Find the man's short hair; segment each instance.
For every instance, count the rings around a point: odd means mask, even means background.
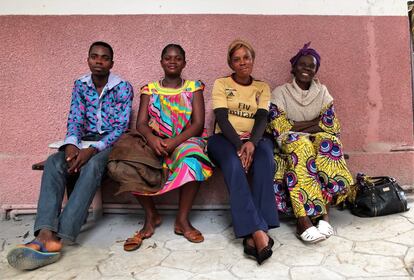
[[[109,51],[111,56],[111,60],[113,60],[114,54],[112,47],[107,43],[102,41],[97,41],[93,43],[92,43],[89,49],[88,55],[91,51],[94,46],[101,46],[107,48]]]

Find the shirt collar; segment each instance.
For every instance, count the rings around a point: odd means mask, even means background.
[[[122,81],[120,77],[114,74],[110,73],[108,79],[108,81],[105,87],[109,90],[113,88],[118,85]],[[80,81],[87,84],[90,87],[94,87],[91,75],[91,73],[89,73],[79,78]]]

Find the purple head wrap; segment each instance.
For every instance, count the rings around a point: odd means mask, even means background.
[[[320,64],[321,57],[317,51],[309,47],[311,43],[312,42],[309,42],[305,44],[302,49],[300,49],[296,55],[290,59],[290,64],[291,62],[292,67],[294,67],[298,61],[300,57],[308,55],[312,55],[316,60],[317,65],[316,66],[316,72],[318,71]]]

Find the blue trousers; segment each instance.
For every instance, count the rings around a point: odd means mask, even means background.
[[[42,229],[48,229],[57,233],[58,237],[74,241],[78,235],[83,224],[88,214],[88,209],[101,182],[101,179],[105,171],[109,154],[111,149],[106,149],[93,156],[80,170],[79,177],[64,209],[61,212],[61,208],[66,186],[68,174],[67,172],[68,166],[65,160],[65,153],[60,151],[52,155],[47,159],[42,177],[40,195],[38,202],[37,213],[34,229],[35,235]]]
[[[231,211],[234,230],[236,237],[243,237],[251,234],[258,230],[266,231],[270,228],[279,226],[279,221],[274,192],[273,187],[273,178],[275,170],[275,163],[273,157],[273,144],[271,140],[266,138],[261,139],[258,143],[254,153],[253,161],[248,174],[245,173],[235,147],[221,134],[212,135],[208,140],[208,154],[211,160],[222,170],[225,182],[229,192]]]

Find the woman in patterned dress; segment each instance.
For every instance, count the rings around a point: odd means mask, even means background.
[[[324,240],[334,234],[333,228],[329,223],[328,208],[329,204],[338,204],[346,198],[349,188],[353,183],[352,177],[346,166],[339,137],[340,127],[338,119],[335,115],[333,100],[326,87],[314,77],[320,67],[320,56],[315,50],[310,48],[308,43],[290,60],[292,67],[293,81],[276,88],[272,94],[267,131],[273,135],[278,151],[275,155],[277,166],[274,181],[274,186],[278,210],[282,212],[293,212],[297,219],[297,236],[304,241],[313,243]]]
[[[165,74],[163,79],[148,84],[141,88],[141,97],[137,121],[137,130],[146,137],[149,145],[163,161],[163,169],[168,173],[166,182],[160,190],[154,193],[133,193],[145,210],[145,222],[143,228],[125,242],[124,249],[128,251],[138,249],[143,240],[152,236],[156,226],[160,225],[161,220],[151,196],[160,195],[180,187],[179,209],[174,226],[174,232],[185,237],[188,241],[198,243],[204,240],[203,235],[191,225],[188,219],[188,215],[190,211],[200,183],[212,175],[212,164],[204,152],[206,142],[204,138],[204,104],[203,95],[204,85],[201,81],[185,80],[180,75],[186,64],[185,52],[181,46],[169,43],[163,50],[161,56],[161,65]]]

